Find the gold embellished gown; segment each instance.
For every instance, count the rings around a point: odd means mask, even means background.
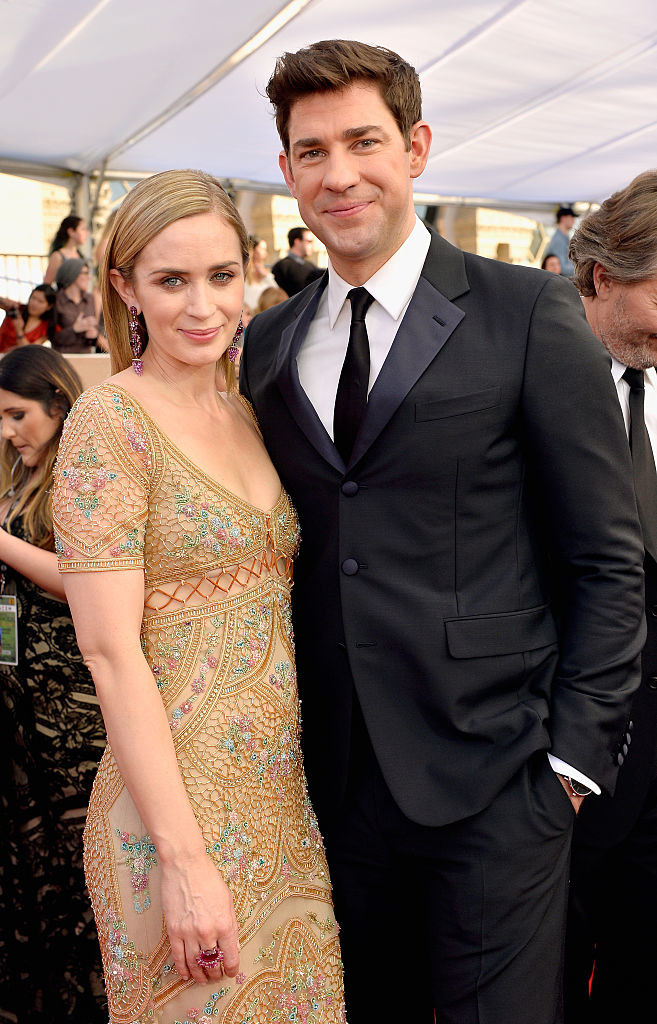
[[[84,393],[73,408],[66,423],[55,470],[53,512],[60,569],[67,572],[143,569],[145,586],[142,648],[167,712],[181,775],[210,856],[232,891],[239,928],[240,975],[203,985],[181,979],[174,968],[161,905],[158,854],[128,793],[109,747],[102,758],[92,792],[85,834],[85,872],[101,944],[111,1024],[196,1024],[210,1018],[228,1024],[336,1024],[344,1019],[341,961],[324,850],[307,794],[299,745],[299,719],[290,606],[292,566],[299,540],[296,514],[284,490],[267,514],[240,499],[196,467],[126,391],[109,381]],[[144,743],[148,744],[148,723],[144,722]]]

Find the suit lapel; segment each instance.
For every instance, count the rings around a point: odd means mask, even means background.
[[[449,300],[469,290],[463,254],[432,232],[432,241],[418,284],[381,371],[370,393],[365,417],[354,446],[349,468],[362,458],[387,424],[411,389],[436,356],[466,314]]]
[[[293,319],[282,332],[275,371],[275,381],[290,411],[303,433],[322,457],[342,474],[366,453],[399,407],[408,393],[433,360],[466,314],[450,300],[469,291],[463,252],[448,243],[432,230],[430,247],[418,284],[382,369],[370,393],[366,414],[347,468],[300,383],[297,365],[297,355],[315,313],[328,279],[327,273],[292,311]]]
[[[326,273],[309,297],[304,296],[302,303],[293,310],[294,318],[282,332],[275,371],[275,381],[290,411],[303,433],[321,456],[343,475],[345,470],[345,464],[300,383],[297,364],[297,357],[300,347],[315,313],[328,278]]]

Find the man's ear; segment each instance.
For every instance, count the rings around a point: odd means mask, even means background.
[[[279,166],[281,170],[287,186],[291,194],[295,199],[298,198],[296,192],[294,178],[291,171],[288,157],[284,150],[279,153]]]
[[[597,298],[603,300],[609,298],[614,288],[614,283],[607,271],[600,263],[596,262],[593,268],[593,283]]]
[[[425,121],[418,121],[411,127],[410,134],[410,150],[409,154],[410,160],[410,174],[411,178],[416,178],[420,176],[424,170],[429,156],[432,138],[432,134],[430,126]]]
[[[140,306],[136,299],[132,285],[124,279],[120,271],[114,268],[109,271],[110,280],[113,286],[127,307],[135,305],[140,313]]]

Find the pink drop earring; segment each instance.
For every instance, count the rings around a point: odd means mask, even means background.
[[[231,343],[228,349],[228,357],[231,362],[235,363],[238,357],[240,350],[239,341],[244,329],[242,318],[240,315],[239,323]]]
[[[138,313],[135,306],[129,306],[129,322],[130,344],[133,355],[132,366],[135,373],[139,375],[143,374],[143,362],[140,357],[142,353],[142,329],[138,319]]]

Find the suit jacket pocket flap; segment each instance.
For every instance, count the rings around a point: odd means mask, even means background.
[[[548,605],[512,612],[455,618],[445,620],[448,649],[453,658],[490,657],[524,652],[555,644],[557,640],[557,631]]]
[[[501,395],[501,387],[493,387],[478,392],[457,396],[441,398],[430,401],[416,403],[415,410],[415,416],[416,422],[426,421],[456,415],[478,411],[493,407],[499,404]]]

